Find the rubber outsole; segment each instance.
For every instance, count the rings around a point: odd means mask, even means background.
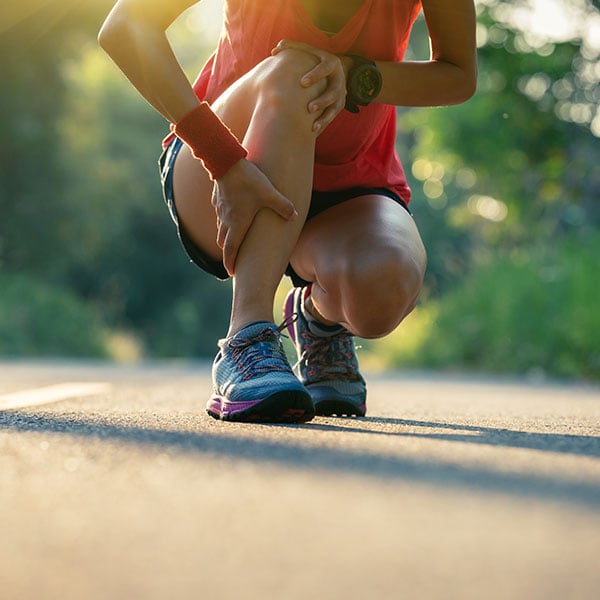
[[[253,403],[249,406],[245,403],[230,402],[217,395],[212,396],[207,405],[207,413],[212,417],[218,420],[234,422],[269,423],[303,423],[311,420],[315,417],[315,412],[311,397],[307,392],[297,391],[282,391],[274,394],[264,399]],[[245,404],[245,408],[239,409],[239,404]]]
[[[351,403],[339,400],[326,400],[315,403],[315,412],[317,416],[360,417],[364,417],[366,414],[366,405],[357,406]]]

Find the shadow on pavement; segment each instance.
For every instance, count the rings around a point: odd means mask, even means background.
[[[343,475],[347,474],[379,479],[411,482],[535,499],[539,501],[557,501],[594,508],[600,507],[600,484],[556,476],[500,471],[480,466],[454,464],[384,453],[308,445],[286,441],[273,441],[242,436],[238,432],[235,436],[203,431],[180,431],[124,426],[96,421],[79,420],[20,412],[0,412],[0,430],[59,434],[161,448],[170,448],[182,452],[195,453],[220,459],[235,459],[297,469],[307,472],[326,472]],[[367,418],[350,420],[358,426],[321,424],[296,425],[287,427],[366,434],[430,437],[434,439],[487,444],[598,457],[600,439],[595,437],[515,432],[507,430],[394,419]],[[458,432],[445,434],[383,431],[361,427],[361,423],[440,428]]]
[[[358,419],[347,419],[346,422],[356,424],[356,426],[312,423],[302,426],[325,431],[333,431],[433,439],[438,440],[536,450],[551,453],[568,454],[595,457],[600,457],[600,437],[559,434],[536,433],[467,425],[378,417],[366,417]],[[387,427],[391,425],[407,428],[417,428],[440,430],[448,430],[449,433],[431,432],[424,431],[416,432],[407,430],[393,431],[386,429],[379,429],[360,427],[361,423],[378,424]]]

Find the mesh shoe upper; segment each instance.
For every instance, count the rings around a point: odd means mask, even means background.
[[[295,366],[298,376],[308,389],[319,413],[318,404],[324,402],[345,403],[357,409],[354,414],[365,414],[366,384],[360,373],[352,335],[342,327],[335,333],[324,336],[315,335],[310,331],[308,322],[303,314],[301,303],[305,289],[296,288],[289,293],[284,309],[284,316],[288,321],[293,314],[297,316],[296,321],[288,324],[288,330],[294,342],[298,356],[298,361]]]
[[[264,398],[283,390],[294,390],[303,391],[304,388],[294,375],[285,355],[280,338],[280,333],[285,324],[278,328],[275,324],[265,321],[260,321],[251,324],[230,338],[219,340],[219,351],[213,365],[213,385],[215,393],[224,396],[231,402],[241,401],[248,402]]]

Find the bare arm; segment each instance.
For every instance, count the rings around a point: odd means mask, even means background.
[[[477,67],[475,29],[476,24],[474,0],[421,0],[431,40],[431,56],[429,61],[409,62],[394,62],[378,61],[377,65],[382,72],[383,87],[376,101],[399,106],[441,106],[460,103],[471,97],[476,89]],[[289,40],[282,40],[273,52],[278,52],[285,48],[294,47],[310,52],[320,59],[319,64],[303,77],[302,85],[311,85],[323,77],[331,78],[332,73],[341,68],[346,75],[352,63],[348,57],[337,57],[317,48],[311,48],[305,44]],[[315,123],[324,129],[338,112],[343,103],[344,86],[331,84],[323,95],[311,102],[309,109],[326,111]]]
[[[172,22],[189,7],[197,3],[197,0],[173,0],[167,1],[145,0],[119,0],[115,5],[103,24],[98,37],[99,42],[102,47],[146,100],[169,121],[176,122],[196,106],[199,102],[169,43],[165,32]]]
[[[170,122],[176,123],[198,106],[199,102],[169,43],[165,32],[172,22],[188,8],[197,3],[197,0],[118,0],[101,28],[98,38],[100,44],[144,98]],[[257,212],[264,207],[271,209],[288,221],[298,217],[294,205],[273,187],[270,181],[255,164],[248,160],[242,159],[237,162],[216,182],[213,199],[215,207],[220,206],[218,244],[224,251],[224,263],[229,273],[233,274],[237,252]]]
[[[383,88],[377,100],[384,103],[407,106],[435,106],[455,104],[465,101],[473,95],[476,89],[477,67],[475,30],[476,26],[476,14],[473,0],[421,0],[431,40],[431,57],[429,61],[396,63],[388,62],[377,62],[383,76]]]

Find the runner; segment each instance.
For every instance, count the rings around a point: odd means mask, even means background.
[[[352,337],[377,338],[390,334],[413,309],[422,286],[427,256],[408,206],[411,194],[395,149],[396,121],[395,106],[439,106],[465,102],[474,92],[476,84],[475,7],[471,0],[225,0],[223,31],[218,46],[192,86],[186,78],[164,34],[175,18],[196,2],[185,0],[119,0],[103,24],[98,41],[139,91],[171,124],[171,132],[164,141],[160,165],[164,195],[184,248],[198,266],[220,279],[234,277],[230,329],[221,341],[213,367],[214,392],[207,405],[208,414],[223,420],[305,422],[317,415],[366,415],[366,384],[359,370]],[[432,43],[430,61],[403,62],[412,24],[423,9]],[[275,325],[273,312],[274,294],[285,271],[295,285],[285,302],[283,324]],[[294,341],[298,355],[296,377],[283,351],[280,336],[286,328]]]

